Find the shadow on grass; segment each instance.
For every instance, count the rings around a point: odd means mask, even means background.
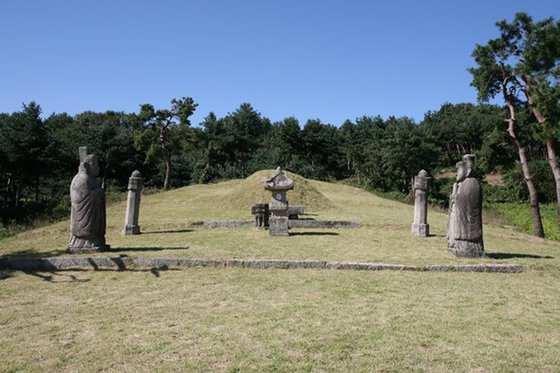
[[[17,269],[11,268],[9,263],[13,260],[39,260],[59,256],[67,253],[66,250],[55,250],[44,252],[36,252],[32,250],[23,250],[0,256],[0,281],[8,279],[12,277],[18,272],[37,277],[45,281],[53,283],[64,282],[86,282],[90,279],[80,279],[68,272],[81,272],[90,271],[89,269],[71,268],[73,269],[62,269],[48,263],[42,264],[42,268],[38,269]],[[86,259],[90,267],[96,271],[119,271],[142,272],[149,272],[156,277],[160,277],[160,270],[168,270],[168,268],[160,268],[142,269],[130,268],[127,255],[122,254],[116,258],[109,258],[115,265],[115,269],[100,268],[98,264],[91,258]],[[120,248],[104,251],[104,253],[122,251],[148,251],[159,250],[184,250],[190,247],[155,248],[145,247],[143,248]]]
[[[89,282],[91,279],[79,279],[75,276],[71,274],[64,273],[63,271],[52,271],[48,272],[40,271],[22,270],[21,272],[25,273],[25,274],[37,277],[45,281],[53,283],[68,282]]]
[[[55,250],[44,252],[38,252],[31,250],[22,250],[6,254],[0,255],[0,280],[4,280],[12,277],[15,272],[15,270],[7,268],[7,262],[11,260],[18,259],[39,259],[46,258],[54,256],[58,256],[62,254],[66,253],[66,250]],[[34,273],[36,271],[29,271]]]
[[[289,235],[292,236],[338,236],[339,234],[340,233],[330,232],[290,232]]]
[[[1,270],[0,273],[0,280],[2,280],[10,278],[13,274],[14,271],[12,270]]]
[[[509,253],[485,253],[485,256],[489,258],[501,260],[499,259],[523,258],[534,259],[552,259],[555,257],[551,256],[543,256],[531,254]]]
[[[185,247],[123,247],[111,248],[108,250],[103,251],[104,253],[108,253],[115,252],[113,253],[122,252],[146,252],[153,251],[176,250],[187,250],[191,247],[187,246]]]
[[[178,233],[189,233],[194,231],[191,229],[180,229],[178,230],[171,230],[153,231],[142,231],[141,234],[166,234],[171,233],[169,234]]]
[[[24,250],[12,252],[4,255],[0,256],[0,263],[5,260],[12,259],[28,258],[35,259],[45,258],[49,257],[58,256],[67,253],[65,249],[60,249],[58,250],[54,250],[42,252],[37,252],[33,250]]]

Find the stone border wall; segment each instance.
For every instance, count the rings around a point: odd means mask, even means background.
[[[520,273],[526,269],[521,265],[513,264],[476,264],[454,265],[428,265],[422,266],[366,262],[338,262],[303,260],[247,259],[207,259],[185,258],[164,258],[130,257],[125,256],[121,257],[63,257],[41,258],[25,258],[3,259],[0,263],[0,269],[23,270],[36,270],[51,271],[77,269],[96,270],[127,270],[153,268],[164,270],[169,269],[178,269],[194,267],[226,267],[264,269],[270,268],[283,269],[325,269],[348,270],[387,270],[429,272],[481,272],[504,273]]]

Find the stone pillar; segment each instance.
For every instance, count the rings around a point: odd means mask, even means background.
[[[429,225],[427,222],[428,201],[427,199],[429,187],[429,182],[430,178],[425,170],[421,170],[418,175],[414,179],[414,192],[415,196],[414,211],[414,219],[411,230],[413,235],[421,237],[425,237],[429,236]]]
[[[285,191],[276,191],[272,193],[269,205],[270,218],[269,219],[269,236],[289,236],[289,229],[288,204],[287,195]]]
[[[128,187],[128,195],[126,212],[125,219],[125,224],[123,230],[123,235],[133,235],[140,234],[140,228],[138,224],[141,193],[143,185],[143,180],[139,171],[137,170],[130,175]]]

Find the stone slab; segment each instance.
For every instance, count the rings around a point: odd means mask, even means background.
[[[255,222],[251,220],[210,220],[206,221],[196,221],[189,224],[189,227],[194,228],[209,228],[207,229],[216,228],[246,228],[255,227]]]
[[[355,222],[349,221],[332,221],[310,220],[289,220],[289,228],[308,228],[327,229],[350,228],[357,228],[361,225]]]

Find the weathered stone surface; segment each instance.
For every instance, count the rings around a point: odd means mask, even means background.
[[[328,229],[349,228],[357,228],[361,225],[359,223],[348,221],[331,221],[309,220],[289,220],[289,227],[292,228],[320,228],[318,229],[324,228]]]
[[[348,228],[356,228],[360,227],[360,223],[349,221],[331,221],[309,220],[293,220],[289,219],[288,224],[289,228],[331,229]],[[189,224],[189,228],[204,228],[208,229],[219,228],[251,228],[255,226],[255,222],[248,220],[207,220],[205,221],[194,221]]]
[[[105,192],[98,177],[99,169],[97,156],[90,154],[87,147],[80,147],[80,160],[79,171],[73,179],[70,188],[71,210],[70,228],[71,236],[67,250],[71,253],[104,251],[110,247],[105,243],[106,217]]]
[[[269,236],[289,236],[289,221],[288,216],[284,216],[272,215],[269,221]]]
[[[139,210],[140,206],[141,192],[143,185],[143,180],[139,171],[135,170],[129,179],[128,188],[128,195],[124,226],[123,229],[123,235],[133,235],[140,234],[140,227],[138,223],[139,219]]]
[[[482,190],[479,182],[474,176],[474,155],[468,155],[463,156],[463,160],[457,163],[457,183],[454,184],[452,194],[450,198],[447,230],[448,248],[449,252],[458,257],[479,257],[484,255],[483,233],[482,226]]]
[[[280,191],[287,191],[293,189],[295,183],[282,171],[280,167],[278,167],[275,174],[269,179],[264,182],[265,189],[269,190],[273,192]]]
[[[302,205],[289,205],[288,208],[288,215],[289,219],[294,220],[295,220],[299,219],[299,215],[305,214],[304,213],[304,206]]]
[[[244,228],[255,227],[255,222],[248,220],[209,220],[205,221],[196,221],[189,224],[189,227],[194,228],[206,228],[210,229],[215,228]]]
[[[427,222],[428,200],[429,180],[431,179],[425,170],[421,170],[418,175],[414,179],[414,192],[415,196],[414,213],[414,218],[411,230],[413,235],[423,237],[429,236],[429,225]]]
[[[255,217],[255,226],[261,229],[263,229],[269,226],[269,205],[264,203],[260,204],[256,204],[251,207],[251,212]]]
[[[272,268],[283,269],[320,269],[343,270],[368,270],[372,271],[387,270],[441,272],[479,272],[502,273],[520,273],[524,271],[524,266],[515,264],[481,264],[459,265],[434,265],[420,266],[367,262],[333,262],[309,260],[248,259],[210,259],[188,258],[172,258],[126,257],[72,257],[34,258],[5,258],[0,261],[0,269],[17,270],[36,270],[51,271],[77,269],[99,270],[103,269],[116,270],[130,270],[146,268],[157,269],[177,269],[193,267],[232,267],[262,269]]]
[[[269,225],[270,212],[269,211],[269,204],[262,203],[251,206],[251,214],[255,216],[255,226],[259,228],[267,228]],[[304,205],[288,205],[288,212],[287,212],[289,220],[295,220],[299,219],[299,215],[304,214]]]

